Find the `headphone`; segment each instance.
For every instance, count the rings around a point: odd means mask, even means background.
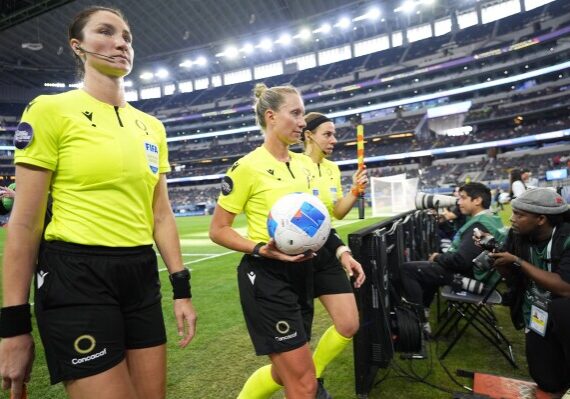
[[[311,135],[314,134],[313,132],[309,130],[305,130],[303,133],[303,134],[308,131],[309,135],[307,135],[307,139],[312,141],[317,147],[321,151],[322,155],[326,156],[330,155],[328,153],[324,151],[322,147],[317,143],[317,141],[312,138]]]

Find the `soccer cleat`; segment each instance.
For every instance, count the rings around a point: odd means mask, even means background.
[[[321,378],[317,378],[317,392],[316,399],[332,399],[332,397],[325,388],[324,385],[324,380]]]

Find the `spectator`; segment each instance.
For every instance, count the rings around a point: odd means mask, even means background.
[[[530,176],[530,171],[527,169],[520,169],[516,168],[511,170],[510,175],[510,196],[511,200],[521,195],[528,188],[526,184]]]

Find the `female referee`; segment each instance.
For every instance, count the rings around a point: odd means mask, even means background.
[[[125,399],[164,398],[166,381],[166,338],[156,257],[151,244],[156,244],[169,271],[174,293],[174,307],[181,347],[186,346],[194,336],[196,316],[191,301],[189,273],[183,266],[176,227],[168,198],[165,173],[169,171],[165,131],[160,121],[126,104],[123,78],[131,71],[133,59],[132,36],[128,25],[120,10],[92,6],[78,14],[69,27],[69,43],[84,72],[84,89],[37,98],[28,105],[15,134],[15,159],[18,194],[9,226],[4,256],[3,283],[3,307],[0,314],[0,371],[3,389],[11,389],[14,399],[20,399],[31,372],[34,354],[28,291],[34,270],[36,274],[35,311],[52,383],[63,381],[69,398]],[[53,215],[44,232],[43,223],[49,190],[53,199]]]
[[[322,384],[321,376],[327,365],[349,344],[359,327],[359,318],[355,298],[347,274],[355,277],[354,286],[359,288],[366,279],[361,265],[354,260],[348,247],[342,245],[333,253],[326,248],[320,250],[314,260],[314,295],[320,300],[332,319],[334,325],[327,329],[319,341],[313,355],[318,381]],[[335,124],[327,117],[321,113],[311,112],[305,116],[306,126],[303,133],[304,153],[310,157],[317,166],[316,176],[313,180],[313,193],[319,197],[327,207],[331,216],[339,220],[344,218],[357,201],[360,191],[366,187],[368,180],[365,169],[358,170],[352,177],[352,187],[350,192],[343,196],[340,170],[336,164],[327,159],[332,153],[337,142]]]
[[[291,86],[266,87],[263,83],[255,86],[255,106],[256,120],[265,134],[264,144],[238,160],[228,171],[222,182],[222,190],[210,225],[210,238],[219,245],[245,253],[238,267],[238,282],[242,307],[249,333],[257,355],[268,355],[272,363],[257,370],[246,382],[238,398],[243,399],[267,398],[284,386],[287,399],[315,399],[317,385],[314,367],[308,343],[313,312],[312,256],[291,256],[278,251],[273,242],[269,240],[266,225],[267,216],[272,205],[285,194],[296,192],[309,192],[314,166],[309,157],[289,151],[289,145],[299,142],[305,125],[303,101],[298,91]],[[247,238],[242,237],[232,227],[235,216],[242,212],[247,216]]]

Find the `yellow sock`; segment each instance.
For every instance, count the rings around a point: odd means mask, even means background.
[[[237,399],[266,399],[271,397],[276,392],[280,390],[282,386],[275,382],[271,374],[271,365],[266,365],[255,371],[248,379],[244,385]]]
[[[313,360],[315,364],[317,378],[320,378],[327,365],[342,352],[342,351],[352,340],[352,338],[346,338],[339,333],[333,325],[327,329],[321,338],[313,355]]]

